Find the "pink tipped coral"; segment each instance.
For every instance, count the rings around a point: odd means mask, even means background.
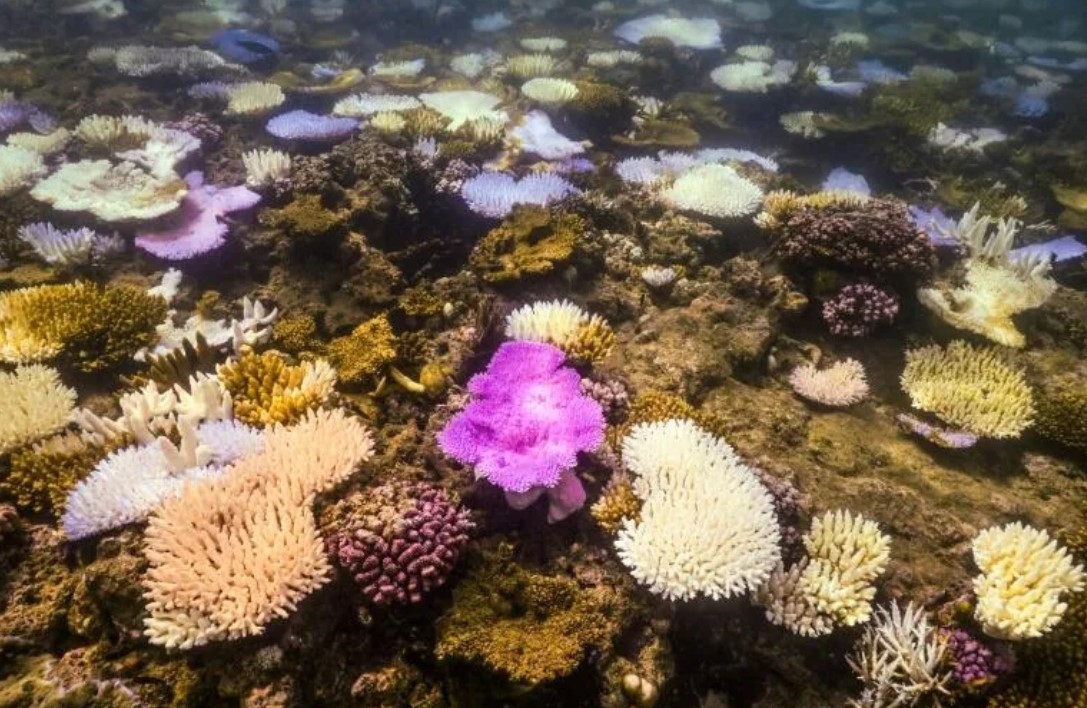
[[[538,342],[516,341],[505,343],[497,350],[485,372],[475,375],[467,385],[473,397],[467,407],[447,424],[437,438],[443,452],[462,463],[473,466],[476,474],[504,490],[512,507],[524,508],[546,491],[552,504],[551,520],[559,520],[584,504],[584,490],[573,472],[579,452],[595,450],[603,441],[604,417],[599,403],[581,393],[581,379],[576,371],[563,365],[565,354],[556,347]]]
[[[863,366],[857,361],[852,359],[846,359],[820,371],[812,364],[804,364],[793,370],[789,377],[789,383],[797,394],[810,401],[830,407],[843,407],[852,405],[862,400],[868,395],[869,391]]]
[[[260,195],[241,186],[233,187],[220,187],[204,184],[203,173],[196,171],[188,174],[185,179],[189,186],[189,192],[182,203],[178,221],[165,230],[147,232],[137,235],[135,243],[138,247],[158,257],[169,260],[184,260],[213,250],[223,245],[229,227],[220,220],[226,214],[254,207],[260,200]]]

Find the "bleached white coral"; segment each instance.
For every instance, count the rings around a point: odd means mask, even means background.
[[[591,67],[600,68],[610,68],[624,64],[639,64],[642,60],[642,55],[638,52],[631,50],[608,50],[606,51],[591,51],[586,56],[586,64]]]
[[[820,138],[825,136],[825,132],[818,124],[817,120],[824,115],[813,111],[797,111],[783,114],[779,117],[779,123],[786,132],[806,138]]]
[[[597,315],[591,315],[570,301],[540,301],[524,305],[511,313],[506,317],[505,335],[512,340],[546,342],[562,348],[571,343],[584,328],[598,323],[602,325],[604,321]]]
[[[199,140],[185,131],[164,128],[154,131],[142,147],[117,153],[117,157],[144,168],[156,179],[167,180],[176,178],[175,169],[184,159],[199,149],[201,144]]]
[[[638,520],[626,519],[614,542],[620,558],[636,579],[667,599],[689,599],[700,596],[726,598],[749,592],[765,582],[780,559],[780,536],[771,497],[752,470],[745,466],[728,444],[706,432],[687,419],[636,425],[622,443],[623,462],[634,473],[633,492],[643,503]]]
[[[756,184],[741,176],[731,167],[718,164],[707,164],[695,167],[682,174],[671,186],[661,192],[662,199],[672,207],[718,218],[737,218],[753,214],[760,208],[764,194]]]
[[[279,181],[287,179],[290,175],[292,167],[292,161],[290,155],[278,150],[265,148],[248,151],[242,154],[242,159],[246,172],[246,184],[251,187],[258,188],[272,185]]]
[[[136,139],[143,142],[162,127],[142,117],[133,115],[113,116],[95,114],[83,117],[74,130],[74,137],[89,146],[102,149],[111,149],[124,139]]]
[[[483,52],[476,52],[457,55],[450,62],[450,69],[470,79],[475,79],[489,67],[501,61],[501,56],[496,52],[490,50]]]
[[[187,76],[200,74],[216,70],[228,70],[241,71],[241,66],[231,64],[215,53],[195,46],[177,47],[165,47],[134,45],[127,45],[115,48],[96,47],[88,52],[88,59],[98,64],[112,64],[119,73],[127,76],[142,77],[167,74]]]
[[[46,134],[27,132],[21,132],[9,134],[6,141],[8,145],[27,149],[44,156],[48,156],[61,152],[67,145],[71,136],[71,132],[64,128],[58,128]]]
[[[333,114],[352,117],[363,117],[379,113],[407,111],[422,107],[422,102],[413,96],[388,94],[358,93],[339,100],[333,107]]]
[[[532,111],[525,115],[521,122],[509,132],[510,141],[522,152],[537,154],[546,160],[562,160],[584,152],[584,147],[581,143],[571,140],[558,132],[553,126],[549,117],[541,111]]]
[[[779,60],[772,63],[765,61],[745,61],[719,66],[711,72],[710,77],[715,84],[726,91],[756,93],[764,93],[771,88],[786,84],[791,80],[796,70],[796,63],[788,60]]]
[[[1017,640],[1041,636],[1049,631],[1061,620],[1068,605],[1061,599],[1068,593],[1083,591],[1085,570],[1074,562],[1072,556],[1043,530],[1015,522],[1001,527],[991,527],[980,532],[973,542],[974,560],[982,573],[973,580],[977,600],[975,616],[987,634],[1003,639]]]
[[[693,18],[675,17],[662,14],[656,14],[624,22],[615,29],[615,35],[624,40],[636,45],[647,39],[662,39],[670,41],[674,46],[698,49],[716,49],[722,46],[720,26],[716,19],[708,18]]]
[[[376,78],[381,78],[400,79],[411,78],[419,75],[425,67],[425,59],[420,58],[413,60],[408,60],[393,62],[379,62],[370,68],[369,73]]]
[[[547,36],[523,38],[519,41],[522,48],[531,52],[555,52],[564,50],[568,44],[566,40],[558,37]]]
[[[798,366],[789,374],[789,382],[794,391],[803,398],[826,406],[841,407],[852,405],[864,399],[869,392],[864,369],[861,363],[851,358],[847,358],[824,369],[817,369],[814,364],[809,363]]]
[[[87,227],[68,230],[62,230],[48,223],[40,222],[25,225],[18,230],[19,239],[31,246],[39,258],[52,265],[74,265],[86,263],[95,256],[108,254],[117,248],[116,238],[109,236],[104,236]]]
[[[529,80],[522,85],[521,91],[526,97],[543,104],[559,105],[573,100],[578,94],[578,88],[574,83],[567,80],[547,77],[537,77]]]
[[[184,181],[176,177],[156,177],[134,163],[125,162],[115,165],[106,160],[84,161],[64,164],[57,172],[37,184],[31,191],[31,196],[40,201],[48,203],[59,211],[87,211],[107,222],[151,219],[173,211],[178,207],[188,190]]]
[[[777,567],[766,583],[759,588],[755,601],[766,609],[767,619],[803,636],[818,636],[830,633],[838,626],[852,626],[868,621],[875,592],[873,582],[883,571],[889,558],[890,538],[880,532],[875,522],[839,509],[813,519],[811,528],[804,540],[807,556],[790,568]]]
[[[951,670],[944,661],[946,644],[928,620],[922,608],[908,602],[902,610],[896,601],[889,610],[882,607],[877,609],[874,623],[868,626],[847,659],[854,672],[864,685],[862,695],[849,703],[854,708],[886,708],[921,705],[924,700],[931,700],[933,705],[939,705],[938,696],[949,694],[947,686],[952,677]]]
[[[1011,218],[994,219],[988,216],[979,216],[980,205],[976,204],[945,235],[958,241],[967,251],[965,285],[952,288],[923,288],[918,291],[919,301],[953,326],[982,335],[999,344],[1011,347],[1023,347],[1026,338],[1017,328],[1012,318],[1015,314],[1042,306],[1054,293],[1058,285],[1049,276],[1051,266],[1048,254],[1033,255],[1018,259],[1010,257],[1010,250],[1022,224]]]
[[[735,49],[735,54],[741,58],[749,61],[766,62],[771,61],[775,53],[773,47],[766,45],[745,45]]]
[[[511,56],[507,59],[504,68],[506,73],[516,78],[525,79],[550,76],[559,68],[559,61],[549,54],[535,53]]]
[[[9,145],[0,145],[0,196],[5,196],[31,184],[35,180],[45,174],[47,170],[42,155],[35,151],[26,148]]]
[[[494,120],[504,123],[508,120],[508,116],[504,111],[497,110],[497,106],[502,102],[501,98],[487,93],[471,90],[455,90],[419,94],[419,98],[425,106],[450,119],[448,130],[454,131],[466,122],[482,119]]]

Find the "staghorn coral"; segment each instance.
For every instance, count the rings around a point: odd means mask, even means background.
[[[1044,531],[1015,522],[1001,527],[994,527],[981,531],[973,541],[974,559],[982,573],[974,579],[974,590],[977,596],[975,615],[986,634],[1002,639],[1017,640],[1042,636],[1059,623],[1068,605],[1061,600],[1065,594],[1083,592],[1085,574],[1082,566],[1074,564],[1074,558]]]
[[[223,386],[230,394],[233,400],[234,414],[238,420],[253,425],[267,426],[276,423],[290,423],[298,420],[309,411],[324,404],[332,393],[336,378],[336,371],[323,359],[292,366],[274,351],[261,354],[248,352],[217,367],[217,374]]]
[[[301,599],[328,580],[331,569],[310,508],[315,495],[345,479],[374,450],[371,435],[358,420],[338,410],[310,412],[293,427],[274,426],[266,431],[264,452],[241,458],[215,479],[186,486],[179,496],[164,503],[150,518],[144,544],[150,566],[142,581],[147,601],[146,633],[151,643],[173,648],[189,648],[216,641],[260,634],[267,623],[290,612]]]
[[[521,279],[528,276],[547,274],[571,258],[576,244],[587,229],[584,220],[573,214],[561,214],[553,217],[546,208],[530,205],[518,205],[500,225],[490,231],[477,243],[470,256],[469,263],[487,282],[498,283]]]
[[[501,547],[497,552],[485,555],[454,590],[452,608],[439,622],[435,655],[442,661],[474,664],[507,678],[513,683],[529,687],[570,675],[591,651],[608,649],[626,622],[629,609],[617,593],[606,586],[582,588],[572,579],[529,571],[513,561],[508,547]]]
[[[141,376],[133,381],[138,384],[148,381],[154,382],[160,389],[167,390],[176,385],[186,385],[196,374],[214,372],[216,361],[216,352],[208,343],[202,332],[198,332],[191,338],[185,337],[179,346],[162,354],[149,354],[146,359],[147,371]]]
[[[742,463],[728,444],[702,430],[689,420],[677,419],[635,426],[623,441],[623,462],[634,474],[633,490],[643,504],[638,519],[625,519],[614,543],[620,558],[635,578],[666,599],[688,599],[703,595],[716,599],[750,592],[767,580],[780,559],[780,532],[774,515],[772,498],[755,473]]]
[[[840,626],[853,626],[867,622],[871,616],[875,588],[873,582],[884,570],[889,559],[890,538],[882,533],[874,522],[847,511],[837,510],[813,519],[811,528],[803,540],[807,555],[789,569],[779,566],[756,594],[755,602],[764,607],[768,620],[802,636],[818,636],[828,634]]]
[[[334,339],[328,345],[327,350],[328,358],[336,370],[338,378],[346,385],[359,385],[375,379],[385,367],[396,359],[397,353],[396,339],[387,316],[382,314],[360,324],[348,335]]]
[[[424,483],[413,484],[390,482],[342,500],[327,513],[333,519],[322,528],[327,552],[352,578],[368,601],[378,605],[418,603],[430,592],[445,583],[469,538],[472,525],[467,513],[439,487]]]
[[[70,433],[65,433],[37,443],[31,447],[18,450],[12,454],[8,476],[0,483],[0,493],[13,499],[19,507],[40,513],[50,512],[58,516],[63,512],[67,496],[74,486],[88,475],[108,450],[88,444],[77,435]]]
[[[34,364],[17,367],[14,372],[0,372],[0,454],[22,445],[33,442],[59,430],[66,425],[76,399],[76,392],[62,384],[59,373],[55,370],[45,366]]]
[[[994,348],[978,347],[957,339],[944,348],[932,345],[906,351],[906,365],[900,377],[902,388],[910,397],[913,407],[933,414],[945,422],[980,436],[998,438],[1017,437],[1033,422],[1034,410],[1031,391],[1020,372],[1006,363]]]
[[[111,368],[129,360],[137,350],[154,342],[156,326],[166,318],[167,306],[163,298],[129,286],[108,286],[103,289],[83,280],[68,284],[31,287],[0,294],[0,358],[12,362],[36,361],[61,357],[83,372],[96,372]]]

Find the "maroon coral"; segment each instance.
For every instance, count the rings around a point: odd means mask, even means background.
[[[472,524],[466,511],[453,502],[441,488],[428,484],[390,483],[342,501],[332,513],[339,518],[336,532],[326,539],[326,548],[335,561],[350,575],[366,597],[376,605],[419,603],[426,594],[445,583],[467,542]]]
[[[914,224],[904,203],[891,199],[872,199],[855,204],[841,204],[824,207],[806,207],[791,213],[784,221],[776,246],[783,258],[807,265],[830,265],[863,272],[917,276],[927,275],[933,267],[934,250],[925,233]]]
[[[824,304],[822,312],[823,318],[831,332],[835,335],[853,337],[864,337],[869,335],[879,327],[892,322],[899,312],[899,299],[893,294],[869,283],[858,283],[845,286]]]

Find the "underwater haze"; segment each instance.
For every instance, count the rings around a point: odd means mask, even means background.
[[[0,0],[0,708],[1087,708],[1087,13],[1075,0]]]

